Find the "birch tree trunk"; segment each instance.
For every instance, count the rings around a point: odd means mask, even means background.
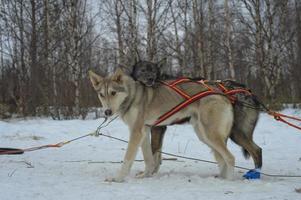
[[[118,52],[117,60],[118,64],[120,64],[124,63],[125,58],[124,57],[124,51],[123,40],[122,33],[123,33],[121,17],[123,12],[122,9],[123,9],[122,6],[121,0],[115,0],[114,3],[115,14],[116,18],[115,22],[117,35],[118,47],[118,49],[117,54]]]
[[[138,48],[138,31],[137,14],[138,14],[137,10],[138,4],[137,0],[130,0],[128,3],[128,10],[127,14],[129,23],[129,40],[128,45],[129,51],[129,55],[126,56],[130,58],[129,59],[128,63],[122,63],[125,64],[132,64],[138,60],[139,58],[140,60],[140,54]]]
[[[204,33],[203,28],[204,23],[203,8],[203,2],[199,0],[193,0],[192,4],[193,18],[194,25],[195,29],[195,34],[194,32],[195,37],[196,45],[197,43],[196,55],[195,55],[197,59],[195,64],[195,68],[197,66],[200,68],[195,72],[200,75],[199,76],[203,77],[207,75],[207,73],[204,66],[204,60],[205,56],[204,49]]]
[[[292,97],[293,102],[300,102],[301,98],[301,85],[300,81],[301,73],[301,10],[300,12],[301,7],[301,3],[299,0],[295,0],[295,11],[296,35],[296,39],[297,43],[296,48],[296,60],[291,73],[292,73],[293,81],[292,80],[293,95],[292,93],[293,99]]]
[[[78,17],[79,9],[79,1],[81,0],[76,0],[71,3],[71,19],[70,17],[71,23],[71,27],[70,27],[72,32],[71,41],[71,61],[73,68],[73,81],[75,88],[74,107],[75,105],[74,115],[79,117],[80,113],[80,78],[81,72],[80,74],[79,57],[78,58],[79,54],[78,55],[79,49],[80,35],[79,31],[80,27],[78,27],[78,21],[80,17],[79,15]]]
[[[49,26],[48,27],[49,21],[49,5],[48,0],[44,0],[43,3],[44,8],[43,13],[44,11],[43,28],[43,35],[44,39],[43,50],[43,62],[42,60],[44,71],[46,72],[44,77],[42,77],[43,81],[42,80],[43,88],[42,94],[43,96],[43,105],[44,113],[42,114],[48,113],[48,111],[50,104],[49,100],[51,99],[50,93],[50,89],[49,85],[50,85],[48,81],[46,81],[46,76],[49,74],[51,74],[49,70]]]
[[[209,79],[214,80],[216,80],[215,69],[214,71],[213,54],[213,33],[214,18],[213,7],[213,0],[209,0],[208,5],[209,24],[208,31],[209,34],[208,39],[208,60],[207,73],[206,77]]]
[[[229,75],[232,80],[235,80],[236,76],[235,77],[235,72],[233,60],[233,51],[231,45],[231,36],[232,30],[231,32],[232,27],[231,23],[232,23],[231,15],[229,9],[229,4],[228,0],[225,0],[224,3],[225,14],[226,28],[226,38],[225,42],[226,46],[227,58],[228,63]]]
[[[147,0],[147,9],[146,13],[147,17],[147,47],[146,51],[147,55],[149,61],[154,61],[154,60],[156,53],[156,24],[157,4],[157,0]]]
[[[37,43],[36,16],[36,2],[35,0],[31,0],[30,2],[31,8],[31,29],[30,48],[29,52],[30,56],[30,81],[31,79],[30,85],[31,85],[30,89],[29,104],[29,108],[28,112],[33,115],[37,114],[36,113],[36,107],[38,106],[39,100],[39,95],[38,97],[40,85],[38,78],[39,76],[39,71],[37,63]]]
[[[183,61],[187,59],[183,59],[183,57],[181,49],[180,39],[178,31],[178,24],[175,11],[172,2],[170,2],[170,8],[172,20],[174,30],[175,40],[175,52],[178,64],[180,65],[178,66],[185,67],[186,65],[187,64]]]

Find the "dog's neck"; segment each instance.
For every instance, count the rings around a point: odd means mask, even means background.
[[[129,89],[128,93],[130,94],[124,99],[124,100],[121,104],[119,110],[120,116],[123,118],[129,110],[134,102],[135,99],[133,94],[137,93],[136,92],[136,87]]]

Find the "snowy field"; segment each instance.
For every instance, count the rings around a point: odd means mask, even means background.
[[[228,181],[213,177],[218,173],[217,166],[205,163],[180,159],[163,161],[159,173],[150,178],[140,179],[135,178],[135,174],[144,169],[143,162],[135,161],[130,175],[124,183],[110,183],[104,182],[105,178],[114,176],[120,167],[120,163],[125,152],[126,144],[103,137],[88,137],[57,149],[48,149],[26,153],[22,155],[0,156],[0,200],[20,200],[45,199],[70,200],[87,199],[91,200],[128,199],[162,199],[166,200],[173,199],[203,199],[207,200],[236,199],[256,200],[261,199],[277,199],[286,200],[301,199],[301,194],[296,192],[295,188],[301,188],[301,178],[275,178],[263,176],[261,180],[243,180],[242,175],[246,171],[235,169],[235,181]],[[40,119],[0,121],[0,147],[10,147],[23,148],[58,142],[74,138],[95,130],[102,120],[79,120],[57,121]],[[277,122],[270,116],[262,114],[255,132],[255,142],[263,148],[263,171],[267,173],[293,175],[301,175],[301,132],[284,124]],[[165,139],[163,151],[205,159],[213,160],[213,156],[207,146],[198,141],[194,133],[189,125],[169,127]],[[122,138],[127,140],[128,136],[127,128],[120,120],[116,120],[103,130],[103,133]],[[253,164],[252,160],[244,160],[240,150],[234,143],[229,142],[229,147],[235,156],[237,165],[252,168]],[[285,110],[284,113],[301,117],[301,110]],[[142,159],[141,152],[136,159]]]

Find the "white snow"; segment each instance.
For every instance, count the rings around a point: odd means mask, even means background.
[[[218,173],[216,165],[193,161],[180,159],[176,161],[163,161],[159,173],[150,178],[138,179],[134,175],[145,168],[143,162],[135,162],[130,175],[124,183],[110,183],[104,182],[105,178],[114,176],[120,167],[121,163],[111,163],[111,161],[121,161],[125,152],[126,144],[100,136],[99,138],[90,137],[71,143],[59,149],[48,149],[32,152],[28,152],[22,155],[0,155],[0,200],[65,199],[63,200],[94,199],[155,199],[159,200],[178,199],[245,199],[249,200],[268,199],[301,199],[301,194],[294,191],[301,186],[301,178],[275,178],[263,176],[261,180],[243,180],[242,176],[245,171],[236,169],[234,181],[228,181],[213,177]],[[80,120],[56,121],[46,119],[40,119],[0,121],[0,147],[11,147],[22,148],[55,143],[81,136],[95,130],[102,120]],[[301,175],[301,131],[297,130],[275,120],[266,114],[262,114],[254,134],[256,143],[263,148],[263,172],[276,174]],[[163,151],[205,159],[214,160],[208,147],[199,141],[189,125],[169,127],[165,138]],[[116,120],[103,130],[104,133],[128,140],[128,130],[121,120]],[[244,160],[239,147],[229,141],[229,148],[236,158],[236,165],[253,168],[253,160]],[[284,113],[301,117],[301,110],[286,109]],[[137,159],[142,159],[140,151]]]

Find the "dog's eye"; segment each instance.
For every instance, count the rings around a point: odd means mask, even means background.
[[[112,91],[111,94],[113,96],[117,95],[116,94],[116,91]]]
[[[98,94],[102,97],[103,97],[105,96],[101,93]]]

